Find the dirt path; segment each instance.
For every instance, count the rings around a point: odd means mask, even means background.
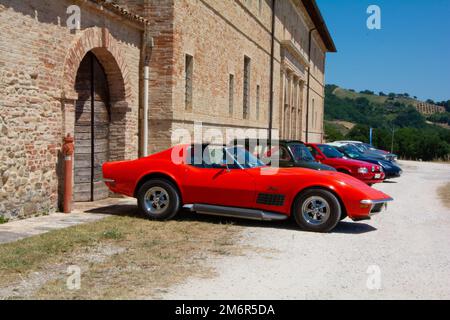
[[[370,221],[356,223],[347,219],[331,234],[317,234],[298,231],[291,223],[253,223],[245,230],[243,243],[255,245],[268,250],[247,254],[243,256],[227,257],[209,261],[217,271],[218,277],[206,279],[192,278],[170,290],[165,299],[314,299],[321,298],[344,299],[350,298],[389,299],[399,298],[404,299],[426,298],[435,299],[450,299],[450,211],[438,198],[437,189],[450,180],[450,165],[442,164],[411,162],[401,162],[405,174],[393,183],[384,183],[375,187],[396,198],[388,210]]]

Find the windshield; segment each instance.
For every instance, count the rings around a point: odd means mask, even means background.
[[[340,148],[344,153],[344,154],[350,158],[357,158],[361,156],[361,154],[360,152],[355,146],[351,145],[346,145]]]
[[[318,145],[318,147],[323,154],[325,154],[326,157],[331,158],[340,158],[344,157],[344,155],[336,149],[334,147],[326,145]]]
[[[227,162],[229,165],[238,164],[243,168],[253,168],[265,166],[265,164],[259,160],[256,156],[253,155],[245,149],[241,147],[227,147],[225,149],[227,153]],[[231,159],[231,164],[230,162]]]
[[[304,161],[308,162],[315,161],[315,160],[308,148],[303,144],[299,143],[294,143],[296,144],[289,144],[289,148],[291,151],[295,159],[295,161]]]
[[[370,144],[366,143],[361,144],[368,150],[376,150],[376,148]]]
[[[201,168],[223,168],[224,164],[230,169],[252,168],[266,166],[258,158],[254,156],[245,149],[241,147],[233,146],[235,147],[226,147],[219,145],[208,145],[206,146],[196,145],[188,149],[188,164]]]
[[[359,152],[363,153],[368,150],[361,144],[353,144],[355,145],[351,145],[354,146]]]

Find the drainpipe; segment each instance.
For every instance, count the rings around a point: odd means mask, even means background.
[[[142,152],[143,157],[149,156],[148,155],[148,121],[149,89],[149,67],[148,65],[144,65],[144,84],[143,111],[143,154]]]
[[[306,143],[308,143],[309,125],[309,104],[310,98],[309,100],[310,90],[310,72],[311,54],[311,50],[312,32],[318,29],[314,28],[313,28],[309,30],[308,51],[308,60],[309,64],[308,67],[307,86],[307,92],[306,111],[306,132],[305,139]]]
[[[270,85],[269,108],[269,131],[268,136],[270,142],[272,139],[273,117],[274,92],[274,56],[275,34],[275,23],[276,11],[275,13],[276,7],[276,0],[272,0],[272,13],[271,40],[271,53],[270,76]]]
[[[145,54],[143,72],[143,84],[144,88],[143,97],[143,149],[142,156],[144,157],[148,156],[148,136],[149,130],[148,126],[149,106],[149,74],[150,68],[149,66],[152,49],[154,45],[153,40],[146,31],[144,36],[145,42]]]

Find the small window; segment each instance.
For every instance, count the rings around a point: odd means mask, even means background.
[[[233,115],[234,101],[234,76],[235,75],[231,74],[229,76],[229,115]]]
[[[245,119],[249,119],[250,94],[250,79],[251,73],[250,75],[251,59],[245,55],[244,60],[244,69],[243,90],[243,118]]]
[[[256,90],[256,116],[257,120],[259,120],[260,114],[260,87],[261,86],[257,85]]]
[[[185,63],[185,109],[188,110],[192,110],[193,90],[193,57],[187,54],[186,56]]]

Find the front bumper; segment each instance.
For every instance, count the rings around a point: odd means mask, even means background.
[[[394,200],[392,199],[394,198],[385,198],[387,199],[375,200],[361,200],[360,203],[361,206],[367,206],[370,208],[368,216],[370,217],[381,212],[382,210],[387,208],[387,203]]]
[[[367,174],[360,174],[357,176],[356,177],[365,183],[368,184],[380,183],[381,182],[385,179],[385,173],[383,172],[371,172]]]
[[[397,178],[401,176],[403,172],[402,170],[398,170],[400,171],[390,172],[386,172],[386,179]]]

